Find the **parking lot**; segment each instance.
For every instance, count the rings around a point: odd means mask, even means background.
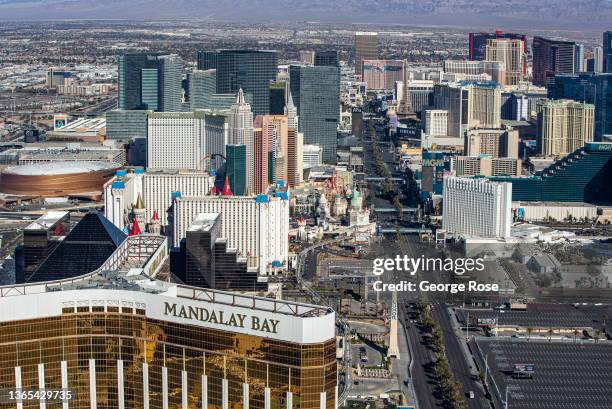
[[[355,362],[360,362],[363,367],[377,367],[381,365],[383,357],[381,351],[376,349],[368,344],[362,343],[360,344],[353,344],[351,347],[352,349],[351,353],[355,360]],[[361,360],[360,351],[361,347],[365,348],[366,355],[367,357],[367,361]]]
[[[603,341],[597,344],[593,343],[549,342],[486,338],[477,338],[472,344],[478,352],[480,364],[484,363],[485,355],[488,361],[490,389],[499,401],[505,399],[506,387],[508,391],[508,408],[517,409],[608,409],[612,408],[610,397],[612,389],[612,344]],[[528,379],[516,379],[512,375],[515,364],[535,364],[534,378]]]
[[[587,327],[596,328],[601,328],[604,324],[605,317],[612,317],[612,306],[606,306],[582,305],[576,306],[569,304],[528,304],[526,311],[514,310],[482,310],[472,309],[466,310],[462,309],[457,311],[457,316],[460,321],[464,322],[468,311],[470,316],[470,321],[473,325],[478,319],[489,319],[494,320],[499,318],[499,326],[510,326],[540,328],[548,327],[553,328],[583,328]]]

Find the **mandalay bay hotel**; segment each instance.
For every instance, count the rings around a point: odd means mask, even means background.
[[[150,278],[165,254],[165,237],[129,236],[101,267],[92,272],[75,278],[31,284],[0,287],[0,391],[70,391],[70,400],[66,395],[45,402],[45,409],[93,409],[97,408],[188,409],[204,408],[227,409],[331,409],[336,407],[338,397],[334,311],[324,307],[180,285]],[[39,400],[17,399],[9,402],[7,394],[0,406],[20,409],[42,407]]]

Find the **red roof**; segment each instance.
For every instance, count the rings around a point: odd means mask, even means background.
[[[216,186],[213,183],[213,186],[210,192],[211,195],[217,195],[218,193]]]
[[[229,181],[227,177],[226,176],[222,192],[221,193],[222,196],[232,196],[233,194],[230,188]]]
[[[157,211],[155,210],[153,214],[152,219],[154,221],[158,221],[159,219]]]
[[[138,219],[134,219],[134,222],[131,229],[129,233],[129,237],[130,236],[140,235],[142,233],[138,223]]]

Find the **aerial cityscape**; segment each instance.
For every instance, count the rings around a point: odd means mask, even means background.
[[[85,409],[612,409],[612,173],[612,3],[603,0],[490,2],[386,0],[363,2],[232,1],[118,1],[0,0],[0,408]]]

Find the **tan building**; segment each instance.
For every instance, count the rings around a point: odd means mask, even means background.
[[[485,59],[488,61],[496,61],[505,64],[505,85],[516,85],[523,80],[523,67],[524,63],[523,40],[519,39],[497,38],[499,39],[491,39],[487,40],[487,44],[485,50]]]
[[[362,76],[362,60],[378,60],[378,49],[379,45],[378,38],[378,33],[372,32],[355,32],[355,58],[354,62],[355,66],[355,74]]]
[[[518,158],[519,134],[517,130],[509,129],[477,129],[466,132],[464,143],[464,156],[470,156],[489,155],[493,157]]]
[[[273,152],[274,164],[274,181],[282,180],[287,182],[288,168],[288,119],[287,115],[263,115],[261,121],[261,125],[264,137],[268,138],[269,150]]]
[[[458,176],[518,176],[522,175],[522,160],[514,158],[496,158],[489,156],[459,156],[453,159],[453,168]]]
[[[303,172],[304,162],[303,157],[304,153],[303,134],[297,131],[297,129],[290,128],[288,131],[288,145],[287,182],[290,187],[294,187],[303,181]]]
[[[444,73],[451,74],[462,74],[466,76],[465,78],[475,78],[484,74],[490,77],[491,80],[501,85],[505,85],[506,77],[506,63],[499,61],[479,61],[457,60],[444,60],[443,65]]]
[[[571,100],[546,100],[538,102],[537,107],[538,147],[540,155],[551,156],[570,153],[583,146],[588,142],[593,141],[594,123],[594,105],[581,103]]]
[[[451,83],[449,84],[436,84],[434,88],[434,108],[448,111],[447,136],[459,138],[463,137],[464,132],[473,129],[482,129],[501,128],[501,90],[497,85],[479,84],[463,85],[459,83]]]

